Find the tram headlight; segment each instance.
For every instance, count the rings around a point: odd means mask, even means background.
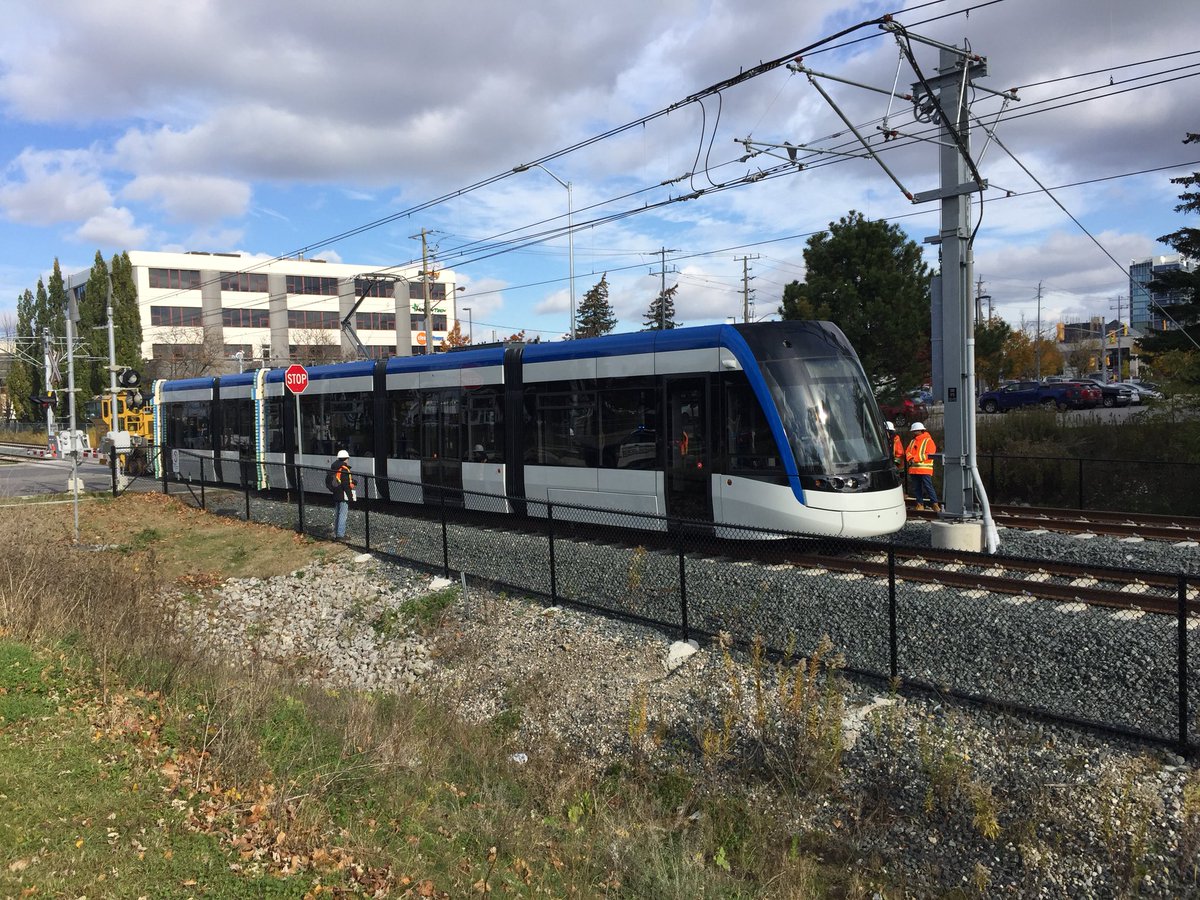
[[[871,473],[866,472],[842,475],[818,476],[813,481],[813,487],[818,490],[842,493],[858,493],[870,490],[871,484]]]

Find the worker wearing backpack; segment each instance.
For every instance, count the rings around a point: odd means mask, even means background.
[[[348,517],[348,504],[356,500],[356,484],[350,469],[349,453],[344,449],[339,450],[326,475],[326,486],[334,497],[335,504],[334,533],[335,539],[344,539],[346,530]]]

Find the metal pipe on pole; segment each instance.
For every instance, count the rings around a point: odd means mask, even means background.
[[[576,312],[573,237],[573,200],[572,183],[562,179],[540,163],[518,165],[512,169],[514,173],[523,173],[534,167],[539,168],[566,189],[568,202],[568,233],[570,315],[570,323],[569,336],[573,341],[576,336]]]

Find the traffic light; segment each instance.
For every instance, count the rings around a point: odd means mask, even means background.
[[[131,368],[126,368],[119,371],[117,375],[118,384],[122,387],[129,388],[137,387],[140,383],[140,376],[138,372]]]
[[[51,396],[33,394],[30,398],[35,409],[44,411],[53,408],[55,403],[55,398]]]

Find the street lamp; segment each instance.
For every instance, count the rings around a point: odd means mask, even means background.
[[[550,170],[540,163],[518,165],[513,169],[513,173],[522,173],[533,167],[540,168],[562,186],[566,189],[568,201],[568,230],[569,252],[570,328],[570,339],[575,339],[576,334],[574,265],[573,256],[573,236],[572,221],[573,213],[572,190],[571,182],[564,181]]]
[[[473,332],[472,311],[472,307],[463,307],[462,310],[468,313],[469,323],[469,332],[468,343],[473,345]]]

